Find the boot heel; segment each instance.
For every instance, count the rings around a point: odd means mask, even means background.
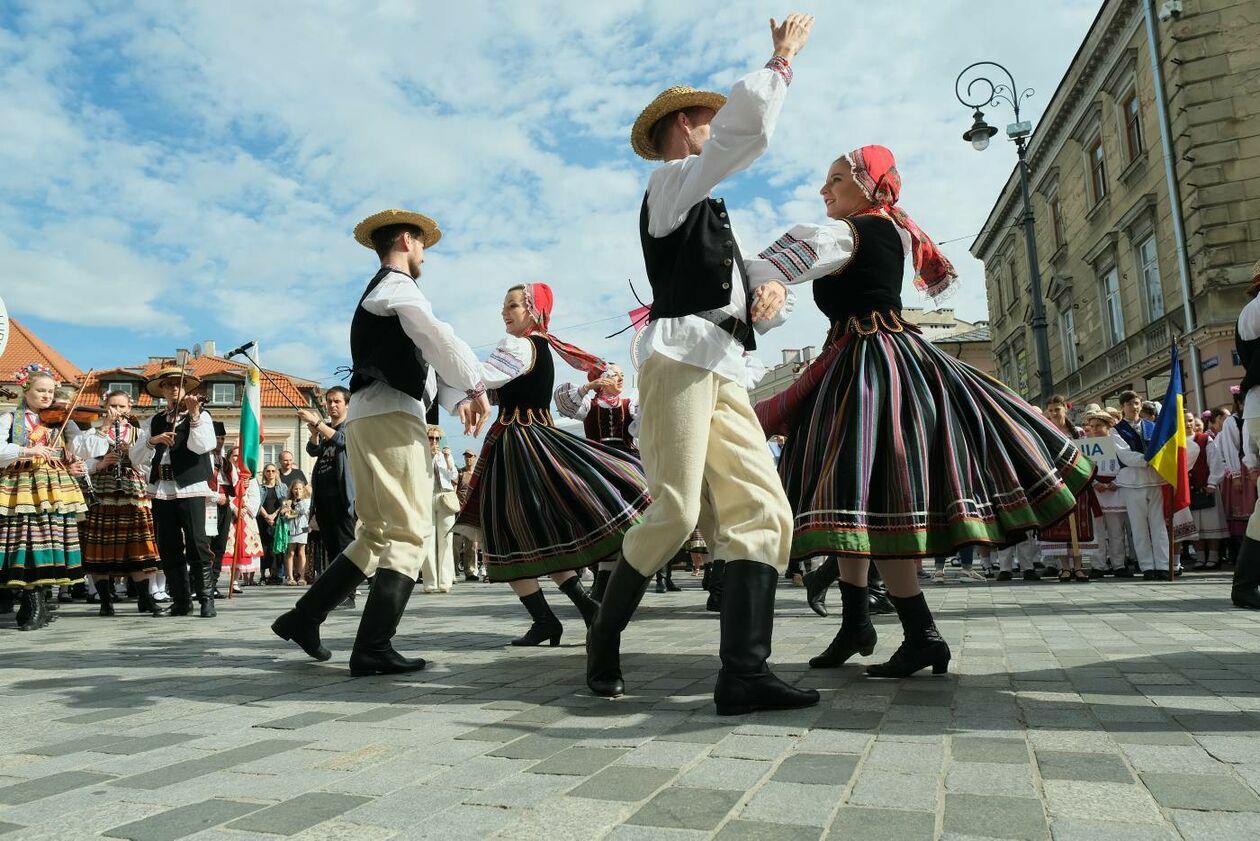
[[[755,709],[750,705],[716,705],[716,714],[720,716],[729,716],[744,715],[752,713]]]
[[[549,639],[549,643],[550,647],[555,647],[559,646],[562,634],[561,633],[557,633]]]
[[[938,661],[932,664],[932,674],[937,675],[946,674],[948,669],[949,659]]]
[[[862,648],[859,653],[864,657],[871,656],[875,650],[875,646],[873,643],[872,645]]]

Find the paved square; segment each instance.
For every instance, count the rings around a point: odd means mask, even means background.
[[[461,583],[452,595],[415,595],[396,641],[400,650],[429,657],[430,669],[406,677],[351,679],[345,667],[358,615],[334,612],[323,635],[336,656],[322,665],[272,637],[267,626],[297,595],[291,588],[254,588],[221,608],[218,620],[148,618],[126,602],[112,621],[81,604],[63,605],[55,626],[22,634],[2,617],[0,832],[6,838],[203,839],[565,839],[1029,839],[1048,841],[1256,837],[1260,830],[1260,615],[1227,608],[1228,581],[1220,574],[1165,583],[928,585],[927,595],[954,653],[950,676],[885,683],[863,678],[859,665],[815,673],[805,665],[833,636],[839,617],[818,619],[804,605],[803,590],[780,588],[773,661],[781,677],[821,689],[823,704],[805,711],[719,719],[710,703],[718,639],[718,617],[706,612],[695,579],[681,574],[682,594],[648,594],[624,641],[623,660],[630,695],[612,702],[585,691],[582,623],[561,595],[546,592],[567,630],[558,648],[516,649],[505,645],[529,619],[506,587]],[[889,656],[901,638],[894,617],[878,617],[879,657]]]

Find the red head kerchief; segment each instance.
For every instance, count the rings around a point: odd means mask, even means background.
[[[587,372],[589,377],[594,372],[595,378],[607,368],[607,364],[597,357],[550,334],[549,324],[554,302],[554,294],[550,286],[545,283],[524,284],[524,293],[526,308],[535,321],[528,334],[540,333],[562,358],[575,369]]]
[[[902,209],[896,206],[901,188],[901,181],[892,152],[884,146],[868,145],[855,150],[847,155],[856,182],[874,206],[868,213],[882,211],[887,213],[895,223],[906,231],[911,239],[913,260],[916,271],[915,287],[930,296],[936,297],[945,291],[958,276],[952,264],[936,245]]]

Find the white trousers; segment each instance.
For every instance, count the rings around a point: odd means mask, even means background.
[[[1021,571],[1033,570],[1035,561],[1038,555],[1038,548],[1037,541],[1031,537],[1014,546],[1001,549],[997,551],[997,555],[1000,571],[1011,572],[1017,559]]]
[[[1098,545],[1099,568],[1109,567],[1113,569],[1123,569],[1127,557],[1126,512],[1107,512],[1094,520],[1095,529]]]
[[[433,530],[427,543],[421,571],[425,588],[450,589],[454,583],[455,567],[452,536],[451,532],[459,510],[458,498],[454,492],[434,493],[432,509]]]
[[[1169,555],[1170,551],[1168,529],[1165,521],[1162,485],[1138,488],[1123,488],[1123,492],[1129,523],[1133,538],[1133,550],[1141,570],[1168,570]]]

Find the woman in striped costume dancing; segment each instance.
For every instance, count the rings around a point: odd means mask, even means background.
[[[486,437],[455,531],[482,544],[489,581],[508,581],[534,620],[527,634],[511,642],[516,646],[558,645],[563,629],[541,591],[536,578],[548,574],[575,605],[589,628],[599,604],[587,593],[575,571],[619,551],[626,531],[640,519],[650,500],[638,457],[614,447],[566,433],[555,427],[550,412],[554,378],[553,348],[571,366],[586,372],[605,370],[605,362],[547,333],[554,298],[549,285],[538,283],[512,287],[506,295],[502,315],[508,335],[483,365],[483,378],[499,406],[499,416]]]
[[[812,667],[837,667],[856,654],[871,655],[878,640],[869,616],[868,566],[876,561],[903,626],[904,641],[887,663],[866,666],[871,677],[905,677],[931,665],[934,673],[945,673],[951,656],[919,587],[914,559],[950,555],[966,544],[1006,546],[1067,516],[1092,477],[1092,468],[1068,438],[1003,384],[940,351],[900,315],[904,263],[909,256],[916,271],[915,286],[935,298],[957,278],[949,261],[897,204],[901,183],[891,151],[866,145],[831,164],[821,191],[830,223],[797,226],[749,264],[749,272],[767,272],[789,284],[812,280],[815,302],[831,322],[824,351],[791,388],[756,407],[767,433],[788,435],[779,468],[794,515],[792,557],[837,556],[844,612],[841,627],[829,648],[809,662]]]

